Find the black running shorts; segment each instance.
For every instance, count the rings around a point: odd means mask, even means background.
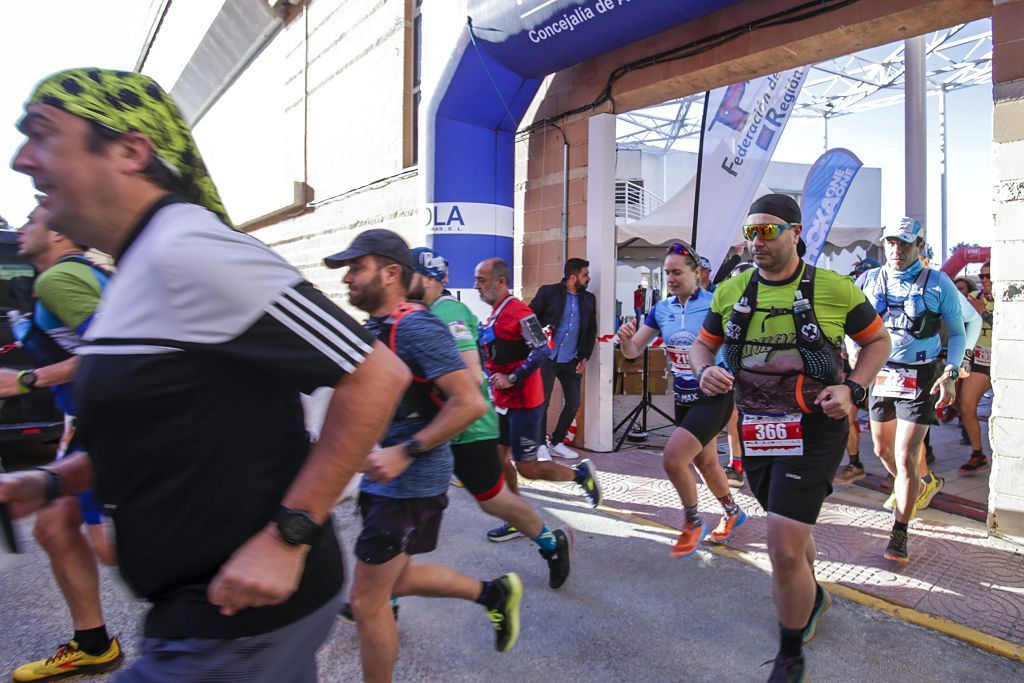
[[[486,439],[472,442],[451,445],[454,458],[454,474],[470,493],[479,501],[488,501],[499,493],[505,481],[496,439]]]
[[[849,429],[848,419],[833,420],[823,415],[806,415],[801,421],[804,443],[804,454],[800,456],[772,457],[743,457],[743,469],[753,494],[765,511],[808,524],[815,524],[824,500],[832,491],[832,481],[842,461]]]
[[[732,413],[733,407],[733,397],[731,392],[726,394],[710,398],[696,403],[684,404],[677,401],[675,405],[675,425],[689,432],[704,446],[712,442],[726,425]]]
[[[869,391],[869,410],[870,420],[874,422],[887,422],[897,419],[918,424],[932,425],[935,415],[935,406],[938,396],[930,394],[932,386],[944,367],[938,360],[934,362],[911,366],[892,363],[887,363],[886,367],[911,367],[917,369],[917,393],[915,397],[905,399],[874,396],[874,386]]]
[[[970,371],[973,375],[975,373],[987,376],[990,376],[990,365],[982,365],[977,363],[972,360],[970,363]]]
[[[373,565],[383,564],[403,553],[412,555],[431,552],[436,548],[443,512],[447,505],[447,494],[424,498],[392,498],[361,492],[358,503],[363,522],[363,528],[355,544],[355,554],[358,560]]]
[[[535,461],[538,457],[538,449],[543,443],[543,421],[545,414],[545,408],[542,404],[534,408],[510,408],[504,413],[499,413],[499,422],[500,434],[498,444],[505,446],[511,446],[513,461]]]

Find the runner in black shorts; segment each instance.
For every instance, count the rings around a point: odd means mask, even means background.
[[[894,511],[894,522],[883,558],[903,564],[908,563],[908,526],[918,508],[926,506],[945,483],[921,463],[921,446],[935,416],[935,410],[952,404],[966,346],[966,334],[959,291],[946,274],[926,267],[921,258],[926,249],[921,222],[909,217],[885,228],[883,235],[887,260],[885,266],[867,272],[857,282],[882,319],[891,339],[891,356],[871,388],[870,412],[872,436],[876,453],[894,479],[893,492],[883,506]],[[943,325],[947,333],[948,358],[941,364],[938,359],[943,345],[939,335]]]
[[[659,302],[651,309],[638,332],[633,320],[622,326],[618,334],[623,355],[627,358],[635,358],[659,335],[663,338],[674,376],[675,420],[677,426],[665,447],[663,465],[682,502],[685,518],[680,535],[670,552],[674,557],[687,557],[695,552],[701,540],[708,534],[698,510],[698,493],[690,465],[695,464],[705,483],[723,506],[723,516],[709,538],[712,542],[725,543],[731,539],[737,527],[745,522],[747,516],[733,500],[725,472],[718,464],[716,437],[729,421],[733,408],[732,393],[710,397],[701,392],[691,368],[688,353],[711,306],[712,294],[698,287],[698,256],[682,244],[673,244],[666,252],[664,270],[671,296]]]
[[[740,428],[744,449],[743,466],[753,493],[767,513],[767,547],[772,566],[773,595],[780,627],[780,644],[770,681],[798,681],[807,679],[802,646],[814,636],[818,620],[831,603],[827,591],[815,581],[813,527],[843,454],[851,405],[861,399],[890,352],[889,339],[876,312],[849,278],[804,263],[800,206],[788,195],[772,194],[757,199],[750,208],[743,232],[757,268],[718,285],[711,309],[688,356],[705,395],[733,394],[740,414]],[[842,380],[841,344],[847,334],[863,347],[848,379]],[[714,364],[720,349],[728,370]]]
[[[465,305],[452,297],[443,295],[443,283],[446,273],[445,259],[429,249],[420,247],[412,250],[415,267],[409,298],[423,302],[447,326],[464,361],[474,376],[481,378],[481,391],[487,403],[487,412],[463,432],[452,439],[451,446],[454,458],[454,474],[474,497],[482,510],[501,519],[515,531],[515,535],[494,540],[507,540],[525,535],[534,540],[549,567],[549,584],[552,589],[560,588],[569,577],[572,536],[569,529],[549,530],[531,505],[523,498],[511,492],[506,483],[498,449],[498,419],[489,397],[489,384],[483,376],[477,344],[477,319]]]
[[[989,262],[984,262],[978,275],[981,285],[981,291],[968,298],[970,304],[982,318],[983,323],[979,339],[972,355],[971,374],[963,380],[961,403],[962,422],[972,449],[967,462],[958,469],[961,476],[973,476],[988,469],[990,464],[983,450],[982,435],[978,414],[978,406],[983,395],[992,388],[990,373],[990,366],[993,348],[992,332],[994,304],[991,287],[990,266]]]
[[[398,634],[390,600],[401,596],[448,597],[473,601],[485,607],[496,634],[495,646],[502,653],[517,643],[522,585],[517,575],[511,572],[491,581],[478,581],[445,565],[413,562],[413,556],[435,550],[454,462],[448,441],[487,412],[487,403],[480,394],[478,377],[465,365],[446,327],[420,303],[406,300],[413,275],[413,256],[403,239],[391,230],[375,229],[359,234],[346,250],[324,259],[329,268],[348,268],[344,278],[352,304],[371,315],[364,327],[389,347],[410,369],[414,379],[399,403],[378,450],[372,451],[365,461],[359,501],[364,526],[355,546],[357,561],[351,591],[352,609],[360,635],[360,651],[365,680],[391,680],[398,649]]]

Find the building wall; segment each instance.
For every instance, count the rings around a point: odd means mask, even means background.
[[[416,168],[403,168],[406,0],[314,0],[295,10],[280,32],[194,128],[197,141],[235,223],[240,225],[291,204],[295,182],[308,184],[304,207],[266,221],[252,233],[284,256],[329,295],[345,305],[339,274],[322,267],[321,258],[344,248],[358,232],[374,227],[394,228],[413,243],[422,243],[425,235],[420,218]],[[146,62],[164,74],[165,87],[169,89],[204,33],[194,25],[208,26],[216,12],[194,6],[194,0],[173,3]]]
[[[992,247],[992,284],[996,302],[992,375],[995,395],[989,432],[993,453],[993,468],[990,476],[989,527],[995,533],[1024,543],[1024,453],[1020,445],[1024,440],[1024,323],[1024,277],[1019,266],[1024,260],[1024,0],[996,0],[993,13],[994,164],[995,234]]]

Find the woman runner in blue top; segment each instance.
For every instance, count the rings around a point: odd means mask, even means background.
[[[670,552],[675,557],[691,556],[707,533],[699,513],[696,483],[690,467],[691,462],[696,466],[707,486],[723,506],[724,514],[716,529],[710,533],[710,541],[723,544],[731,539],[735,529],[746,520],[746,515],[732,499],[726,475],[718,463],[716,437],[725,426],[733,411],[732,393],[711,397],[703,394],[689,364],[688,353],[704,321],[712,300],[712,294],[700,288],[698,282],[698,256],[683,244],[674,244],[668,248],[664,263],[664,271],[670,296],[653,307],[638,330],[634,321],[627,322],[618,332],[622,353],[627,358],[636,358],[659,334],[663,339],[674,377],[675,415],[676,428],[665,447],[663,465],[683,504],[685,518],[681,533]]]

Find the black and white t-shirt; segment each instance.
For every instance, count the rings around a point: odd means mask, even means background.
[[[105,291],[99,312],[78,352],[83,358],[76,380],[79,413],[78,432],[95,466],[95,490],[115,522],[120,569],[131,586],[152,603],[144,634],[154,637],[236,638],[275,630],[312,612],[341,589],[342,568],[338,543],[330,526],[310,551],[298,591],[281,606],[244,610],[233,617],[222,617],[206,597],[207,586],[233,552],[268,523],[309,452],[299,393],[336,384],[371,352],[372,336],[303,278],[296,270],[255,238],[230,229],[205,209],[169,197],[160,201],[142,220],[118,262],[118,272]]]

